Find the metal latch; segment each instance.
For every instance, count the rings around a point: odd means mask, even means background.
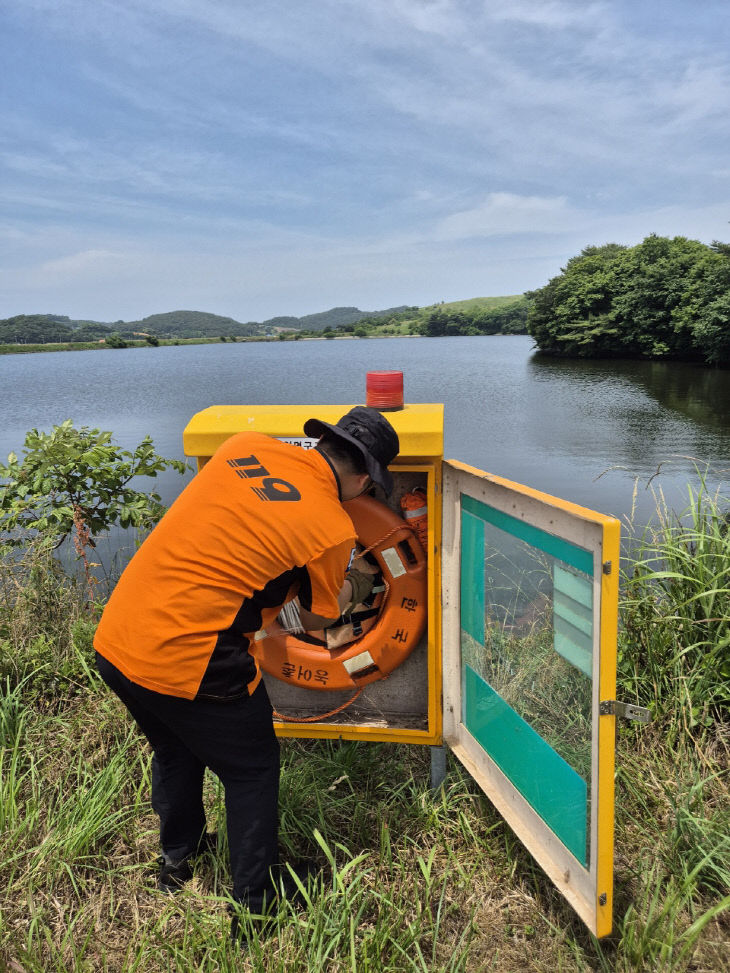
[[[651,715],[649,709],[644,707],[632,704],[624,703],[614,700],[606,700],[599,703],[599,711],[600,715],[614,715],[620,718],[646,723],[651,722]]]

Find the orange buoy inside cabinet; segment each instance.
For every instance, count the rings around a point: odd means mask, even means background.
[[[400,503],[403,514],[410,527],[414,530],[423,550],[427,555],[428,549],[428,520],[427,497],[426,491],[421,487],[417,487],[402,497]]]
[[[324,690],[356,689],[385,677],[405,661],[420,640],[427,621],[427,572],[425,555],[411,528],[387,506],[367,495],[343,504],[354,524],[359,544],[375,559],[384,581],[385,589],[380,612],[374,624],[353,642],[335,649],[309,642],[281,628],[257,638],[249,648],[264,671],[285,682],[305,688]]]

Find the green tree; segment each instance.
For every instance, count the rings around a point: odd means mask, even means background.
[[[611,243],[600,247],[586,247],[578,257],[571,258],[558,276],[550,280],[544,288],[525,293],[530,305],[527,319],[528,331],[536,341],[541,350],[549,353],[582,356],[608,354],[617,340],[610,312],[613,295],[614,265],[622,256],[627,248]]]
[[[103,325],[85,324],[74,330],[72,334],[71,340],[80,342],[85,341],[98,341],[103,338],[106,339],[111,332],[110,328]]]
[[[118,332],[113,332],[106,337],[105,342],[108,347],[118,349],[127,348],[128,344],[127,343]]]
[[[667,238],[651,235],[631,249],[615,244],[586,248],[543,288],[525,295],[532,302],[528,315],[528,330],[542,351],[559,355],[595,357],[618,356],[658,358],[698,358],[713,364],[730,361],[730,261],[722,244],[711,247],[683,237]]]
[[[145,342],[151,346],[155,347],[159,346],[159,340],[157,336],[148,333],[145,337]]]
[[[684,293],[673,313],[674,326],[678,331],[689,334],[693,345],[710,364],[730,363],[730,245],[715,241],[691,270]]]
[[[640,244],[625,251],[614,268],[615,277],[611,310],[611,319],[620,337],[622,349],[629,354],[652,358],[671,357],[695,357],[695,352],[690,328],[678,327],[673,315],[675,310],[681,302],[694,266],[704,258],[709,249],[701,242],[679,237],[671,239],[651,234]]]
[[[124,450],[112,443],[112,433],[86,427],[75,428],[71,420],[67,420],[47,433],[33,429],[26,434],[22,459],[11,452],[6,465],[0,464],[0,532],[5,543],[17,546],[25,544],[29,532],[50,537],[57,547],[72,533],[86,545],[95,546],[96,538],[116,525],[150,529],[166,510],[157,493],[135,488],[131,483],[137,476],[154,477],[169,468],[183,475],[187,465],[182,461],[163,458],[155,453],[152,440],[147,436],[133,451]]]
[[[449,319],[447,313],[443,310],[439,308],[430,313],[426,321],[424,333],[430,337],[436,337],[445,336],[448,332]]]
[[[524,334],[527,330],[527,319],[529,307],[529,302],[525,296],[498,307],[481,309],[473,312],[473,323],[474,333],[481,334]]]
[[[477,322],[477,316],[473,313],[460,310],[454,310],[441,306],[430,312],[426,320],[423,332],[428,337],[476,335],[482,333]]]
[[[7,343],[55,343],[74,340],[73,332],[67,323],[68,319],[59,320],[58,316],[46,315],[18,315],[0,321],[0,342]]]

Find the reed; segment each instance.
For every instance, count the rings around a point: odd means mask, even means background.
[[[635,540],[634,553],[624,569],[623,632],[619,653],[619,677],[638,702],[652,706],[656,718],[668,717],[675,727],[691,732],[699,725],[709,726],[730,704],[730,507],[720,497],[708,494],[701,480],[698,488],[689,487],[689,505],[679,515],[668,509],[660,493],[657,497],[657,519]]]

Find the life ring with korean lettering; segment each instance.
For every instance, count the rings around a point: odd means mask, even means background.
[[[427,576],[426,557],[411,527],[385,504],[367,495],[342,503],[354,523],[358,542],[375,561],[384,581],[385,590],[375,619],[363,624],[363,634],[350,643],[332,650],[319,640],[293,634],[280,627],[259,634],[249,648],[264,671],[284,682],[304,688],[323,690],[357,689],[387,676],[403,663],[418,643],[426,626],[427,614]]]

